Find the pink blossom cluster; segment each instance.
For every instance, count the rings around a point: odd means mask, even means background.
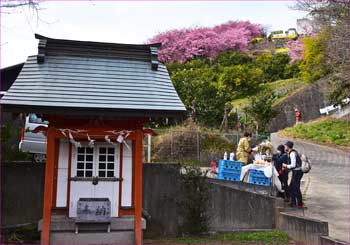
[[[200,27],[188,29],[177,29],[164,32],[157,35],[149,40],[148,43],[162,43],[162,46],[159,51],[158,55],[159,61],[167,63],[176,61],[181,62],[185,62],[193,58],[197,57],[216,58],[220,52],[230,50],[238,50],[243,52],[247,51],[249,42],[254,38],[262,35],[262,27],[257,24],[253,24],[248,21],[230,21],[212,28],[204,27]]]
[[[297,40],[291,40],[286,43],[286,47],[288,48],[288,53],[291,58],[291,60],[292,62],[301,60],[303,58],[303,54],[304,46],[302,40],[302,38],[298,38]]]

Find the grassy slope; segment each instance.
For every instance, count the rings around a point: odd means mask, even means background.
[[[307,84],[306,82],[293,78],[292,79],[280,80],[263,85],[267,88],[271,89],[278,97],[274,103],[274,105],[277,105],[303,87]],[[234,100],[232,103],[233,106],[239,110],[243,109],[245,107],[249,104],[250,100],[249,97],[245,97],[247,98],[242,98]]]
[[[193,236],[174,238],[169,238],[149,239],[145,239],[144,243],[147,244],[289,244],[292,242],[289,238],[286,233],[279,231],[272,231],[268,232],[259,232],[243,233],[239,233],[219,234],[211,236],[203,236],[199,237]]]
[[[350,147],[350,121],[343,120],[330,118],[323,118],[318,120],[304,124],[300,124],[295,126],[291,128],[287,128],[281,131],[281,135],[288,137],[304,139],[310,140],[319,143],[329,144],[341,146]]]
[[[277,99],[274,103],[274,105],[277,105],[303,87],[307,84],[306,82],[298,79],[293,78],[291,79],[281,80],[266,84],[265,86],[271,89],[274,93],[278,95]]]

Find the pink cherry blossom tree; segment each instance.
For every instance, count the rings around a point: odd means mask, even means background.
[[[286,47],[288,48],[288,53],[291,58],[291,60],[292,62],[301,60],[303,57],[304,45],[302,41],[302,38],[298,38],[297,40],[291,40],[286,43]]]
[[[247,51],[249,42],[254,38],[262,35],[262,26],[257,24],[253,24],[248,21],[228,21],[230,22],[213,27],[214,28],[203,27],[184,29],[177,29],[164,32],[157,35],[150,39],[147,43],[154,43],[161,42],[162,46],[159,51],[159,61],[167,63],[177,61],[182,63],[196,57],[204,57],[213,59],[216,58],[219,53],[223,51],[236,50],[243,52]]]

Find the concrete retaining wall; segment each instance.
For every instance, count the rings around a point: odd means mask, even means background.
[[[235,229],[258,229],[273,228],[274,224],[273,201],[275,199],[257,193],[267,194],[270,188],[253,186],[246,184],[223,181],[209,180],[212,181],[210,210],[211,216],[211,229],[214,231],[221,231]],[[2,169],[2,222],[3,226],[27,223],[36,223],[42,218],[42,213],[45,164],[21,163],[4,163]],[[177,196],[180,192],[179,180],[180,166],[175,164],[144,164],[144,169],[143,186],[144,190],[143,197],[143,207],[151,216],[151,220],[147,221],[147,227],[145,236],[165,235],[176,236],[179,232],[179,226],[182,218],[179,212],[177,202]],[[254,193],[247,192],[252,190]]]
[[[1,209],[2,226],[9,226],[28,223],[37,223],[42,216],[43,204],[44,180],[45,164],[39,164],[24,162],[20,162],[16,163],[3,163],[1,171],[2,175],[1,191],[2,211]]]
[[[179,214],[176,197],[179,192],[178,180],[180,173],[180,169],[179,165],[173,164],[143,164],[143,207],[151,216],[151,220],[147,220],[147,228],[145,232],[145,237],[159,236],[163,236],[167,235],[174,236],[178,234],[178,226],[181,218]]]
[[[265,195],[247,191],[247,184],[241,183],[236,183],[233,185],[225,181],[208,180],[210,183],[210,200],[209,205],[210,227],[210,231],[228,231],[245,229],[273,229],[275,226],[275,198]],[[160,236],[174,236],[179,234],[179,227],[180,223],[183,218],[179,212],[176,197],[181,194],[179,181],[180,165],[158,164],[145,164],[144,168],[143,185],[144,189],[143,198],[143,207],[152,216],[151,220],[147,221],[147,228],[145,233],[145,237]],[[269,188],[256,188],[255,192],[269,192]]]
[[[328,223],[321,221],[304,217],[301,217],[294,215],[281,212],[279,215],[279,221],[277,225],[278,229],[285,232],[295,241],[299,243],[314,244],[321,244],[321,236],[328,236],[329,231],[328,228]]]
[[[348,244],[348,243],[335,239],[332,238],[327,236],[323,236],[319,239],[321,239],[321,245],[344,245]]]
[[[301,243],[324,244],[345,244],[345,243],[328,237],[328,223],[303,217],[299,217],[284,213],[277,207],[281,207],[279,200],[267,195],[270,190],[265,187],[258,187],[245,184],[214,180],[207,180],[211,183],[209,208],[210,218],[210,230],[215,231],[223,231],[261,229],[271,229],[276,228],[286,232],[296,241]],[[21,163],[4,163],[2,167],[2,222],[3,226],[37,222],[42,216],[44,178],[45,164]],[[182,219],[177,204],[177,196],[179,192],[179,165],[171,164],[144,164],[143,171],[144,175],[143,180],[143,207],[151,215],[151,219],[147,221],[147,228],[145,232],[145,237],[160,236],[176,236],[179,232],[179,225]]]
[[[223,232],[227,231],[247,229],[271,229],[275,228],[275,198],[265,195],[253,193],[223,185],[212,183],[210,188],[211,194],[210,209],[209,207],[210,215],[210,230]]]
[[[327,83],[327,79],[322,79],[303,88],[286,99],[275,107],[278,112],[277,116],[272,119],[267,128],[271,132],[275,132],[279,130],[284,128],[293,126],[295,123],[295,113],[294,108],[297,107],[301,112],[301,119],[303,122],[307,122],[311,120],[319,118],[321,115],[319,109],[324,107],[328,105],[326,93]]]

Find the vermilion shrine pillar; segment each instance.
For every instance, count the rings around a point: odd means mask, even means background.
[[[143,139],[143,133],[142,129],[137,129],[135,132],[135,187],[135,240],[135,244],[140,245],[142,244],[142,163],[143,145],[142,147]]]
[[[50,244],[50,236],[51,214],[52,203],[53,195],[52,197],[53,191],[53,179],[54,173],[55,151],[55,147],[57,147],[55,137],[55,130],[49,127],[47,131],[47,150],[46,157],[45,176],[44,197],[43,218],[42,227],[41,244],[46,245]]]

